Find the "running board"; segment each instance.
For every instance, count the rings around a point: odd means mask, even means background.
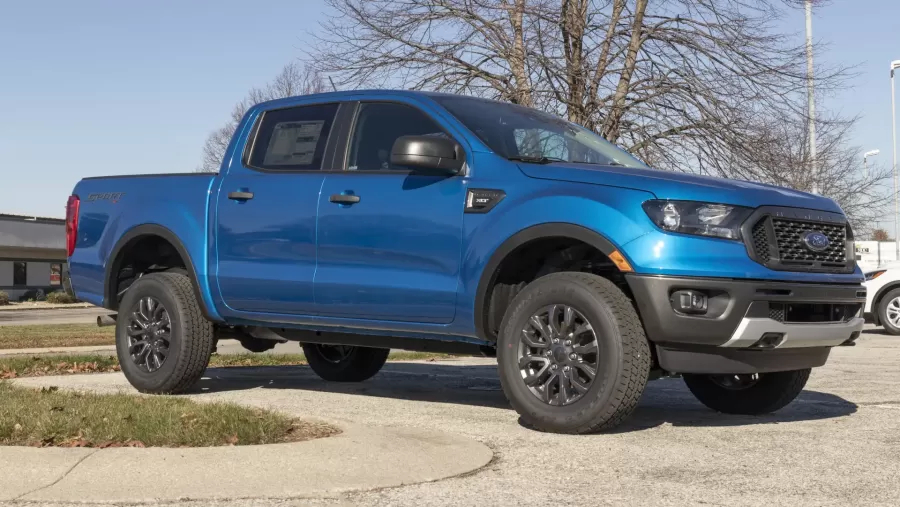
[[[307,343],[329,345],[359,346],[376,348],[397,349],[413,351],[491,357],[496,357],[496,349],[492,347],[469,343],[453,341],[443,341],[432,339],[341,333],[279,328],[264,328],[252,327],[247,330],[253,336],[273,333],[286,340]]]

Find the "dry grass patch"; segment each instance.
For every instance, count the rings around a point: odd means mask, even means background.
[[[57,390],[53,387],[36,390],[13,386],[7,382],[0,382],[0,445],[87,447],[192,447],[265,444],[307,440],[335,435],[340,431],[330,425],[297,420],[278,413],[223,403],[197,403],[185,398],[162,396],[135,396],[123,394],[92,394]]]
[[[48,325],[0,326],[0,349],[36,348],[110,345],[115,344],[115,327],[99,327],[95,324],[54,324]]]

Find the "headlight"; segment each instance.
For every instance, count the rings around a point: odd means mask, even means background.
[[[707,236],[737,240],[741,239],[740,226],[753,210],[749,208],[720,204],[686,201],[651,200],[644,203],[643,208],[654,223],[663,230],[687,234]]]
[[[878,271],[874,271],[866,273],[865,274],[865,280],[872,280],[879,277],[880,276],[886,272],[886,270],[876,270]]]

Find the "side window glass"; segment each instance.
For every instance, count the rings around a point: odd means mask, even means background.
[[[561,160],[569,160],[569,152],[567,140],[564,136],[558,133],[540,129],[514,129],[514,136],[519,156],[540,158],[544,157]]]
[[[337,104],[322,104],[269,111],[265,112],[258,130],[250,157],[250,166],[261,169],[277,171],[320,170],[327,140],[338,106]]]
[[[432,119],[414,107],[393,103],[361,103],[351,142],[348,169],[352,171],[409,170],[407,166],[399,166],[390,164],[390,155],[394,142],[400,137],[410,135],[429,135],[449,137]]]

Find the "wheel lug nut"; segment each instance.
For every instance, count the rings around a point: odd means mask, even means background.
[[[551,367],[551,369],[556,370],[558,367],[558,365],[556,364],[552,364]]]
[[[565,345],[570,346],[571,344],[571,340],[566,340],[565,343]]]
[[[567,372],[571,369],[570,368],[569,366],[565,366],[564,369],[565,372]]]
[[[559,339],[557,338],[553,338],[552,342],[554,343],[558,343],[559,341]]]
[[[574,360],[577,359],[577,355],[573,353],[571,354],[570,355],[570,359]]]

